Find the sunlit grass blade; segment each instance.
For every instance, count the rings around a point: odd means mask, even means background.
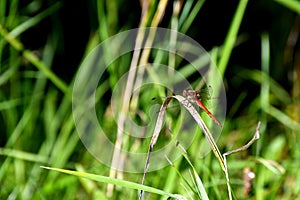
[[[99,182],[103,183],[112,184],[116,185],[133,189],[146,191],[148,192],[157,194],[167,196],[174,198],[177,198],[176,195],[160,190],[156,188],[151,187],[136,183],[128,181],[116,179],[104,176],[97,175],[83,172],[74,171],[56,168],[41,166],[42,168],[72,175],[83,178],[85,178]]]
[[[108,198],[106,196],[104,191],[100,190],[97,186],[97,185],[94,181],[84,178],[79,178],[82,185],[87,193],[92,195],[94,199],[108,200]],[[85,171],[84,167],[80,164],[76,164],[76,170],[79,172],[85,172]]]

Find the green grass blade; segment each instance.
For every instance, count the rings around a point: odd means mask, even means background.
[[[23,53],[23,56],[30,62],[40,70],[45,76],[51,80],[53,84],[57,86],[63,93],[71,99],[71,96],[70,91],[67,85],[48,68],[43,62],[38,59],[36,55],[34,55],[31,51],[27,50],[26,49]]]
[[[226,37],[224,47],[222,52],[222,56],[219,61],[218,66],[222,77],[225,71],[231,54],[234,47],[235,41],[236,43],[239,27],[240,29],[241,22],[243,18],[248,2],[248,0],[240,0],[240,2],[238,6],[235,14],[231,24],[230,28]]]
[[[187,1],[184,6],[182,14],[179,19],[179,28],[182,24],[182,27],[179,29],[181,33],[186,33],[187,31],[190,27],[203,5],[205,1],[203,0],[199,0],[195,3],[197,4],[192,8],[191,12],[190,10],[193,2],[191,1]]]
[[[284,6],[294,11],[299,14],[300,14],[300,2],[295,0],[275,0],[275,1]]]
[[[98,175],[82,172],[68,170],[56,168],[41,166],[41,167],[46,169],[64,173],[72,175],[79,177],[85,178],[99,182],[116,185],[133,189],[146,191],[148,192],[157,194],[167,196],[174,198],[176,198],[176,195],[151,187],[128,181],[116,179],[104,176]]]
[[[61,3],[59,2],[57,3],[56,3],[44,11],[37,15],[27,20],[23,23],[18,26],[11,31],[10,34],[11,36],[15,37],[19,35],[24,32],[30,28],[35,26],[41,21],[55,12],[61,7]]]
[[[44,156],[37,154],[26,152],[18,150],[13,149],[1,148],[0,149],[0,155],[16,158],[28,161],[33,162],[47,163],[48,158]]]
[[[71,100],[71,96],[70,91],[67,85],[48,68],[50,67],[46,66],[42,61],[41,62],[35,54],[28,50],[24,50],[22,43],[20,43],[17,39],[13,37],[3,28],[1,24],[0,25],[0,33],[14,48],[18,51],[23,51],[23,56],[31,63],[36,67],[48,78],[52,81],[54,85],[56,85],[67,97],[68,95]]]
[[[192,174],[195,181],[194,183],[197,189],[197,193],[200,198],[201,196],[201,199],[207,200],[209,199],[206,191],[201,179],[197,173],[197,172],[188,155],[184,148],[178,143],[177,147],[179,148],[182,153],[182,154],[192,169],[193,170],[193,174]],[[192,188],[188,183],[188,185],[192,190]]]

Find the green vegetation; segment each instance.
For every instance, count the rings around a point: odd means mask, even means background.
[[[249,0],[242,0],[221,5],[217,2],[200,0],[172,1],[161,0],[139,1],[115,0],[111,1],[93,0],[78,4],[65,1],[11,0],[0,0],[0,120],[1,133],[0,146],[0,199],[138,199],[140,189],[144,191],[143,199],[228,199],[231,192],[233,199],[300,199],[300,93],[299,32],[300,2],[293,0],[272,0],[255,3]],[[110,98],[122,76],[133,66],[157,63],[169,66],[182,73],[195,88],[202,84],[199,75],[191,65],[169,52],[141,50],[127,53],[110,63],[98,83],[95,93],[95,105],[98,122],[111,142],[123,149],[137,153],[146,153],[142,160],[136,160],[144,166],[149,145],[153,143],[153,152],[169,144],[183,156],[174,161],[167,154],[161,158],[168,165],[155,171],[148,171],[143,185],[143,173],[118,172],[96,159],[80,139],[73,114],[76,110],[73,90],[80,66],[97,45],[114,35],[137,27],[163,27],[176,30],[200,42],[207,32],[218,43],[207,42],[206,49],[218,68],[225,85],[228,101],[226,118],[219,140],[210,139],[209,143],[203,143],[206,139],[201,128],[182,132],[183,120],[171,105],[166,117],[170,122],[169,127],[165,125],[155,142],[151,143],[151,132],[148,138],[141,139],[125,135],[119,137],[120,127],[129,118],[139,125],[144,125],[153,119],[148,113],[153,97],[173,95],[160,86],[146,86],[131,96],[119,96],[113,103]],[[227,156],[225,161],[221,154],[245,146],[254,136],[259,121],[261,122],[259,131],[260,137],[246,149]],[[157,68],[151,66],[139,71],[140,79],[147,72],[153,81],[158,79]],[[103,47],[104,60],[108,60],[119,52],[110,52],[116,44],[108,44]],[[135,41],[138,46],[143,38],[151,43],[157,35],[145,34],[141,31]],[[187,150],[177,135],[191,135],[192,143]],[[203,118],[212,133],[217,130],[213,121],[203,112]],[[198,155],[204,144],[215,149],[203,157]],[[195,60],[196,67],[205,66],[206,60]],[[124,82],[123,89],[133,91],[127,84],[134,79]],[[160,164],[150,157],[150,168]],[[100,152],[106,152],[101,144],[95,145]],[[225,24],[215,24],[214,15]],[[90,76],[84,76],[86,83],[94,81]],[[112,113],[111,104],[117,105],[117,112]],[[254,11],[266,14],[256,18]],[[169,46],[176,45],[175,40],[169,39]],[[215,96],[219,89],[213,85]],[[83,95],[90,95],[88,88]],[[200,124],[191,118],[194,125]],[[159,112],[154,113],[156,120]],[[83,92],[87,85],[82,85]],[[90,129],[86,126],[87,135]],[[220,35],[212,30],[218,30]],[[176,34],[169,37],[176,38]],[[122,158],[116,156],[117,161]]]

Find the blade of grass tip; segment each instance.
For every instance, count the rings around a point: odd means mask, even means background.
[[[152,187],[147,186],[132,182],[118,179],[108,177],[104,176],[98,175],[82,172],[75,171],[57,168],[55,168],[44,166],[40,166],[40,167],[45,169],[63,173],[76,176],[79,177],[85,178],[99,182],[108,183],[116,185],[123,187],[140,190],[146,191],[148,192],[166,196],[168,196],[173,198],[177,198],[178,196],[179,195],[169,193]]]
[[[173,2],[173,10],[171,22],[171,28],[172,30],[176,30],[177,32],[178,28],[178,18],[180,11],[182,7],[182,3],[184,2],[177,0]],[[174,41],[169,41],[172,42],[176,42]]]
[[[221,76],[223,77],[227,65],[232,51],[237,38],[238,31],[241,24],[241,22],[247,6],[248,0],[240,0],[239,4],[236,11],[229,30],[225,40],[224,47],[222,52],[222,56],[219,61],[218,65],[220,72]]]
[[[100,194],[100,198],[98,199],[104,200],[108,200],[108,199],[105,195],[104,191],[100,191],[97,187],[98,187],[96,183],[95,182],[88,179],[83,178],[79,178],[80,181],[83,188],[89,195],[94,195],[92,194],[98,192],[98,197]],[[75,167],[76,170],[81,172],[85,172],[85,168],[80,164],[76,164]]]
[[[144,185],[145,180],[147,171],[148,171],[150,162],[150,155],[156,143],[163,124],[165,112],[166,112],[167,105],[168,105],[172,98],[173,97],[167,97],[163,103],[160,109],[159,113],[154,130],[149,147],[148,151],[145,165],[144,170],[143,176],[141,184]],[[139,199],[141,199],[143,194],[143,190],[141,190],[139,195]]]

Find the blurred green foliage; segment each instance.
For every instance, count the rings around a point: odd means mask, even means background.
[[[1,0],[0,5],[0,123],[1,130],[0,147],[0,199],[133,199],[137,197],[137,191],[126,187],[116,187],[111,196],[107,195],[107,184],[95,182],[42,169],[41,165],[59,168],[69,168],[109,177],[111,169],[95,160],[86,150],[78,137],[73,118],[71,92],[76,73],[85,56],[97,45],[106,39],[122,31],[143,26],[156,26],[175,29],[195,39],[209,52],[223,75],[227,94],[228,110],[223,132],[217,143],[222,152],[235,149],[247,143],[254,134],[257,122],[261,121],[261,138],[246,151],[229,156],[227,160],[232,190],[238,199],[296,199],[300,197],[300,176],[299,172],[300,160],[299,140],[300,126],[300,64],[299,59],[300,3],[294,0],[240,1],[174,1],[179,5],[179,12],[173,9],[173,1],[166,2],[165,8],[159,7],[163,1],[136,1],[114,0],[110,1],[98,0],[87,1],[29,0],[24,1],[12,0]],[[169,167],[147,174],[146,184],[170,193],[182,194],[188,198],[198,199],[199,195],[186,186],[193,183],[190,166],[186,159],[181,158]],[[117,81],[129,68],[119,66],[120,62],[129,67],[133,55],[124,55],[121,61],[117,61],[110,66],[99,83],[97,94],[97,112],[100,123],[112,133],[108,137],[114,142],[117,132],[116,123],[109,109],[110,103],[109,98]],[[226,180],[213,154],[199,158],[197,149],[203,136],[199,134],[198,139],[188,150],[189,157],[204,185],[209,198],[214,199],[227,198]],[[246,178],[242,171],[248,167],[256,174],[250,190],[245,193]],[[123,173],[123,179],[140,184],[143,174]],[[148,93],[141,98],[138,107],[142,110],[147,108],[147,100],[158,94],[157,91]],[[170,139],[170,135],[162,135],[157,146],[163,146]],[[139,142],[141,149],[148,150],[149,140]],[[166,199],[158,195],[147,194],[148,199]],[[198,78],[191,75],[191,80],[196,86]],[[162,11],[162,19],[156,19],[158,11]],[[148,9],[142,10],[142,4],[149,3]],[[135,144],[133,140],[128,140],[128,148]],[[145,21],[141,21],[142,11],[145,15]],[[141,124],[145,118],[139,116]],[[181,175],[176,174],[177,169]]]

